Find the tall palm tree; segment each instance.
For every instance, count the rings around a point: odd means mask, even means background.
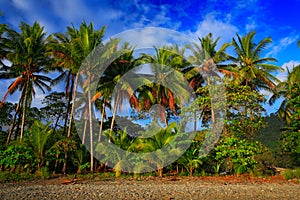
[[[88,24],[86,22],[82,22],[78,30],[74,25],[67,27],[67,32],[64,34],[59,33],[55,34],[55,39],[52,43],[50,47],[52,53],[55,58],[55,63],[54,63],[57,68],[63,68],[62,74],[55,80],[60,81],[64,81],[66,84],[66,95],[69,95],[68,102],[68,113],[70,112],[68,132],[66,136],[71,137],[72,121],[74,109],[74,103],[70,106],[71,101],[76,98],[76,92],[78,84],[78,80],[80,77],[78,71],[86,57],[91,53],[93,49],[102,44],[102,40],[105,30],[105,26],[98,30],[94,30],[94,26],[92,23]]]
[[[263,89],[270,91],[274,90],[276,83],[280,82],[272,73],[283,69],[275,65],[269,63],[278,61],[274,58],[270,57],[262,57],[262,53],[266,46],[272,42],[270,37],[262,39],[257,43],[253,42],[256,31],[252,31],[244,36],[237,35],[237,39],[233,38],[232,45],[234,48],[235,57],[231,57],[239,73],[239,77],[235,79],[235,83],[250,86],[251,88],[256,90]]]
[[[95,30],[93,23],[87,24],[86,22],[82,22],[78,30],[74,25],[68,26],[66,34],[56,34],[56,42],[52,44],[52,52],[56,59],[56,65],[64,68],[68,70],[68,77],[72,77],[66,80],[71,80],[71,89],[72,93],[69,97],[69,101],[76,99],[76,92],[78,85],[80,77],[79,73],[79,69],[82,65],[84,61],[92,52],[95,48],[102,44],[102,40],[105,32],[105,26],[98,30]],[[91,96],[89,93],[88,97],[89,115],[89,120],[90,140],[92,139],[92,121],[91,100]],[[72,121],[75,105],[73,101],[70,113],[68,131],[67,135],[69,138],[71,137]],[[93,142],[90,141],[91,148],[91,170],[92,172],[94,167],[93,162],[93,150],[92,146]],[[67,81],[66,88],[68,88],[70,84]],[[90,78],[90,73],[86,77]],[[86,92],[90,92],[89,87]],[[88,82],[88,88],[89,86],[89,80]],[[84,72],[89,73],[89,71]]]
[[[223,44],[217,51],[218,42],[220,38],[219,36],[215,41],[211,32],[203,38],[198,38],[200,44],[194,43],[191,45],[187,45],[187,48],[193,52],[193,55],[189,57],[189,60],[192,65],[187,69],[185,73],[187,78],[190,82],[191,85],[195,91],[200,87],[203,82],[203,78],[206,78],[206,82],[207,86],[211,86],[211,76],[217,76],[219,75],[215,72],[219,72],[229,77],[236,76],[236,74],[232,68],[223,62],[228,61],[229,57],[226,52],[226,49],[231,45],[228,43]],[[211,112],[211,122],[214,123],[215,121],[215,114],[212,106],[210,110]]]
[[[6,58],[8,60],[12,63],[12,66],[6,68],[0,74],[0,78],[9,79],[15,78],[14,80],[8,89],[1,103],[3,103],[8,95],[13,93],[17,90],[21,91],[19,106],[17,106],[16,114],[17,113],[21,104],[22,104],[22,116],[20,136],[20,140],[22,140],[25,126],[25,122],[26,108],[30,107],[32,100],[32,96],[36,94],[35,87],[45,93],[44,89],[51,90],[50,86],[48,85],[52,80],[47,76],[40,73],[47,73],[49,70],[48,66],[51,64],[51,58],[47,55],[48,53],[47,46],[51,40],[52,36],[47,36],[42,27],[36,22],[31,26],[21,21],[20,27],[21,33],[11,29],[7,29],[3,42],[7,51]]]

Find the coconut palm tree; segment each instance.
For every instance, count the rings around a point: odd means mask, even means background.
[[[68,132],[66,136],[71,137],[72,121],[74,109],[74,102],[71,107],[70,104],[71,100],[76,98],[76,92],[80,76],[78,75],[78,71],[81,66],[83,62],[86,58],[97,46],[102,44],[102,40],[105,30],[105,26],[98,30],[94,30],[94,26],[92,23],[88,24],[86,22],[82,22],[78,30],[74,25],[67,27],[67,32],[64,34],[59,33],[55,34],[55,40],[51,44],[50,48],[55,59],[54,66],[58,68],[63,68],[62,73],[60,76],[56,78],[56,82],[62,81],[66,83],[66,95],[68,95],[68,107],[67,112],[70,112]]]
[[[280,82],[272,73],[282,70],[282,68],[275,65],[269,63],[278,61],[274,58],[270,57],[262,57],[262,53],[266,46],[272,42],[270,37],[262,39],[257,43],[253,42],[256,31],[252,31],[244,36],[237,35],[237,39],[233,37],[232,44],[235,55],[236,56],[231,58],[235,65],[239,75],[234,81],[236,84],[240,84],[248,86],[255,90],[264,89],[270,91],[274,90],[276,84]]]
[[[226,54],[226,49],[231,45],[228,43],[223,44],[217,51],[216,47],[220,38],[219,36],[215,41],[211,32],[209,34],[202,38],[198,38],[200,44],[194,43],[191,45],[187,45],[187,48],[193,52],[193,55],[189,57],[189,61],[192,65],[187,69],[185,70],[185,74],[191,85],[195,91],[201,86],[205,78],[207,86],[211,86],[211,80],[212,76],[220,76],[216,73],[219,72],[228,77],[236,76],[236,74],[232,68],[228,65],[223,63],[229,60],[229,55]],[[215,112],[212,106],[210,110],[211,112],[211,122],[214,123],[215,121]],[[196,124],[194,129],[196,130]],[[199,96],[200,94],[195,93]]]
[[[294,67],[292,71],[291,71],[287,68],[286,67],[288,75],[286,80],[281,82],[277,85],[276,86],[274,94],[273,94],[269,100],[269,104],[273,105],[276,100],[282,97],[283,97],[283,99],[279,108],[277,112],[277,114],[280,118],[285,119],[285,120],[289,125],[291,123],[291,119],[293,111],[293,108],[287,103],[290,101],[293,90],[292,90],[294,85],[296,85],[300,83],[300,65]]]
[[[146,138],[136,138],[130,145],[127,149],[127,151],[135,152],[148,153],[156,151],[156,154],[153,154],[153,158],[149,157],[149,155],[145,154],[145,160],[146,158],[149,162],[153,162],[155,163],[148,163],[150,164],[154,164],[158,170],[158,173],[159,177],[163,177],[163,168],[165,164],[166,161],[172,156],[176,156],[180,154],[180,150],[174,149],[168,154],[162,151],[159,151],[171,143],[174,139],[175,138],[178,131],[177,127],[175,122],[171,122],[169,126],[165,128],[161,128],[157,131],[155,135],[152,134],[154,133],[149,133],[154,136]]]
[[[120,49],[122,52],[119,57],[112,62],[107,68],[104,72],[104,74],[99,83],[96,90],[103,94],[103,102],[109,102],[108,100],[109,98],[113,99],[113,105],[114,103],[112,114],[112,118],[110,130],[111,135],[112,133],[117,112],[117,109],[121,107],[124,100],[128,98],[130,105],[134,108],[139,109],[137,98],[134,91],[132,90],[132,86],[127,82],[122,79],[123,75],[124,75],[128,72],[133,69],[140,64],[140,60],[134,58],[133,53],[134,51],[132,47],[131,48],[127,42]],[[101,113],[104,114],[103,109]],[[116,51],[120,51],[117,48]],[[113,95],[113,90],[115,92]],[[102,120],[104,116],[102,115]],[[120,40],[116,40],[117,42]]]
[[[76,92],[78,85],[80,77],[81,78],[78,71],[87,57],[92,53],[95,48],[102,45],[102,40],[105,30],[105,26],[98,30],[95,30],[93,23],[87,24],[86,22],[82,22],[78,30],[74,25],[68,26],[66,34],[55,34],[56,40],[51,46],[52,53],[56,59],[56,66],[62,67],[68,70],[67,75],[67,80],[71,80],[71,88],[72,94],[69,98],[69,101],[76,99]],[[81,84],[87,84],[86,90],[88,94],[88,108],[90,127],[89,125],[90,133],[90,139],[92,140],[92,117],[91,99],[92,99],[89,88],[90,81]],[[73,101],[70,113],[69,125],[68,130],[67,136],[70,138],[71,137],[72,121],[75,105]],[[91,148],[91,170],[92,172],[94,167],[93,162],[93,150],[92,146],[93,142],[90,142]],[[88,70],[80,73],[87,75],[88,81],[90,77],[90,72]],[[66,85],[67,90],[70,85],[68,81]]]
[[[155,51],[155,55],[148,55],[144,54],[142,57],[146,63],[149,63],[152,71],[153,75],[149,75],[148,79],[154,83],[151,85],[145,85],[139,92],[139,99],[140,105],[142,109],[147,111],[152,105],[156,104],[160,105],[159,114],[161,121],[165,123],[168,127],[168,116],[166,116],[165,110],[169,110],[167,114],[170,115],[177,115],[178,106],[181,106],[183,102],[187,101],[190,96],[190,89],[186,86],[184,81],[184,77],[182,73],[183,69],[189,65],[184,58],[184,50],[180,50],[178,47],[174,46],[168,47],[164,46],[160,48],[154,47]]]
[[[21,91],[19,106],[17,106],[16,112],[17,114],[22,103],[22,115],[20,136],[20,140],[22,140],[25,126],[25,122],[26,108],[30,107],[32,100],[32,96],[36,95],[35,87],[45,93],[45,89],[48,90],[52,89],[48,84],[52,82],[51,78],[45,75],[49,70],[48,66],[51,64],[51,58],[47,55],[48,53],[47,46],[51,40],[51,36],[47,37],[43,27],[42,27],[36,22],[31,26],[21,21],[20,27],[21,33],[8,28],[4,38],[2,38],[6,51],[6,59],[13,64],[0,72],[0,78],[7,79],[14,79],[3,98],[1,103],[3,103],[8,95],[13,93],[17,90]],[[10,138],[11,133],[9,135]]]
[[[214,41],[212,33],[209,33],[209,34],[202,38],[198,38],[200,45],[198,43],[194,43],[191,45],[187,45],[187,48],[191,50],[193,53],[193,55],[189,57],[189,61],[192,65],[197,66],[192,68],[191,72],[188,73],[188,78],[193,77],[194,74],[196,69],[196,74],[199,74],[199,70],[203,73],[211,73],[212,69],[208,69],[214,67],[214,65],[217,66],[215,70],[227,76],[237,76],[237,75],[234,71],[229,65],[223,63],[229,60],[229,56],[226,52],[227,49],[230,45],[230,43],[226,43],[221,46],[218,50],[216,48],[218,44],[220,37],[219,37],[215,40]],[[209,79],[207,79],[207,84],[209,84]]]

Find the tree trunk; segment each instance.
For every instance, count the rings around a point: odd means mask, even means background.
[[[102,109],[101,118],[99,131],[98,138],[98,142],[102,141],[101,140],[102,131],[103,127],[104,118],[105,110],[105,99],[102,101],[104,101],[102,107],[103,105]]]
[[[211,104],[211,121],[213,125],[215,121],[215,115],[212,103]],[[210,79],[211,78],[207,77],[207,84],[209,88],[211,84],[210,83]]]
[[[62,172],[64,174],[66,174],[67,162],[68,155],[68,151],[67,149],[64,153],[64,160]]]
[[[93,144],[93,136],[92,119],[92,114],[91,99],[90,82],[90,78],[89,76],[88,87],[88,101],[89,117],[89,124],[90,140],[90,163],[91,161],[90,166],[90,171],[93,172],[94,168],[94,161]]]
[[[82,139],[82,144],[84,145],[85,142],[86,132],[87,123],[88,119],[85,119],[84,127]]]
[[[191,165],[190,164],[189,169],[190,176],[193,176],[193,166]]]
[[[158,169],[158,173],[159,177],[163,177],[163,168],[159,168],[161,169]]]
[[[72,98],[73,87],[74,85],[74,81],[72,73],[72,71],[71,69],[68,73],[67,79],[66,82],[66,89],[65,94],[67,102],[66,101],[67,105],[66,114],[63,127],[63,133],[65,136],[67,129],[67,125],[70,111],[70,107]],[[72,80],[71,84],[71,88],[69,87],[70,81],[70,75]]]
[[[18,115],[18,117],[16,125],[17,125],[15,134],[14,135],[14,139],[16,142],[18,135],[17,133],[21,132],[20,131],[20,127],[22,116],[22,112],[20,111]]]
[[[53,176],[56,172],[56,171],[58,164],[58,155],[56,155],[56,158],[54,167]]]
[[[56,119],[53,129],[54,133],[56,129],[57,128],[60,117],[62,116],[63,108],[61,108],[60,113],[59,113],[57,118]]]
[[[194,131],[196,134],[197,128],[197,114],[195,110],[194,115]]]
[[[20,137],[20,141],[22,141],[24,131],[25,125],[25,120],[27,101],[28,92],[29,76],[28,79],[26,83],[25,90],[25,95],[23,100],[23,104],[22,119],[21,126]]]
[[[166,127],[167,129],[168,125],[167,113],[165,115],[165,121]],[[164,110],[163,112],[165,112]]]
[[[109,140],[109,144],[111,141],[110,139],[111,137],[114,125],[114,122],[116,115],[117,108],[119,99],[119,94],[118,92],[116,99],[113,112],[112,120],[110,129]]]
[[[73,88],[73,96],[72,94],[73,99],[73,103],[71,109],[70,118],[67,136],[69,139],[71,136],[72,120],[75,104],[76,92],[76,91],[78,83],[78,72],[76,75],[75,82],[75,86]],[[65,175],[67,166],[68,152],[68,147],[65,152],[64,158],[65,160],[64,159],[63,169],[62,171]]]
[[[69,124],[67,136],[69,139],[71,135],[72,125],[73,114],[74,112],[75,106],[76,92],[78,84],[78,78],[79,74],[77,72],[75,80],[75,86],[73,88],[73,93],[72,98],[73,96],[73,101],[70,114]]]
[[[14,126],[15,128],[16,118],[18,114],[21,102],[21,97],[17,105],[15,113],[13,118],[13,122],[12,122],[11,126],[7,139],[6,143],[7,145],[10,141],[11,136],[13,132]]]

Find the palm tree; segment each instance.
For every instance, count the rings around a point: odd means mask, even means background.
[[[274,94],[273,94],[269,100],[269,104],[273,105],[276,100],[282,97],[283,97],[283,99],[279,108],[277,112],[277,114],[280,118],[285,119],[285,120],[289,125],[291,123],[291,119],[293,111],[293,110],[292,106],[287,103],[290,101],[293,90],[292,90],[294,85],[296,85],[300,83],[300,65],[296,66],[296,68],[295,66],[291,72],[287,67],[288,76],[286,80],[281,82],[277,85],[276,86]]]
[[[51,79],[45,75],[41,75],[41,73],[45,73],[49,71],[48,67],[51,62],[51,58],[47,55],[48,53],[47,46],[51,40],[51,36],[46,37],[46,34],[41,26],[36,22],[31,26],[23,22],[22,21],[20,27],[21,33],[11,29],[7,29],[3,42],[7,51],[6,58],[8,60],[12,63],[12,66],[5,68],[0,74],[0,78],[9,79],[15,78],[14,80],[8,89],[1,103],[3,103],[8,95],[13,93],[17,90],[21,91],[21,97],[20,95],[19,105],[16,110],[16,114],[18,113],[20,105],[22,104],[22,116],[20,136],[20,140],[22,140],[25,126],[26,107],[30,107],[32,100],[32,96],[36,94],[35,87],[45,93],[45,89],[49,90],[52,88],[47,84],[51,83]],[[12,132],[11,128],[10,132]],[[10,138],[11,133],[9,135]]]
[[[121,171],[128,168],[129,167],[131,163],[127,162],[128,158],[126,154],[124,154],[123,150],[125,151],[128,149],[132,142],[132,140],[127,133],[126,129],[124,130],[120,130],[114,131],[110,134],[110,130],[105,130],[104,133],[107,137],[109,141],[110,141],[115,145],[113,146],[109,145],[111,144],[100,143],[97,145],[96,150],[100,155],[105,155],[104,159],[100,160],[103,162],[109,162],[114,165],[115,166],[113,166],[116,172],[116,177],[118,177],[121,175]],[[114,146],[116,146],[119,148],[114,148]]]
[[[144,59],[146,63],[150,63],[150,65],[153,75],[149,75],[148,79],[154,83],[151,85],[145,85],[139,92],[139,97],[140,107],[144,110],[148,111],[151,106],[152,105],[156,104],[160,105],[159,115],[162,122],[164,122],[168,127],[168,116],[166,116],[165,110],[169,110],[168,115],[177,115],[178,105],[181,106],[184,101],[190,97],[190,91],[184,83],[184,77],[181,72],[188,64],[184,58],[184,49],[179,50],[178,46],[172,46],[170,47],[164,46],[160,48],[155,47],[155,55],[143,55],[141,59]]]
[[[99,83],[96,90],[103,94],[103,102],[108,102],[109,97],[114,100],[114,104],[112,114],[112,118],[110,130],[110,134],[112,134],[115,120],[117,112],[117,109],[121,107],[124,100],[127,99],[129,100],[130,104],[133,108],[139,109],[138,102],[131,85],[127,82],[122,82],[122,77],[128,72],[136,67],[140,63],[140,59],[135,59],[133,55],[133,48],[128,45],[126,42],[121,48],[122,53],[117,59],[112,62],[104,72],[104,74]],[[103,105],[102,113],[102,117],[101,121],[103,120],[104,114],[103,116],[105,107]],[[119,40],[114,41],[119,43]],[[114,94],[111,93],[115,90]],[[115,49],[115,52],[119,50]],[[102,128],[102,125],[99,127]],[[101,133],[98,134],[101,135]]]
[[[85,22],[81,23],[81,24],[79,29],[75,28],[74,25],[67,27],[67,32],[64,34],[59,33],[55,34],[55,39],[52,43],[50,47],[52,54],[55,58],[54,66],[58,68],[63,68],[62,74],[56,78],[56,81],[64,81],[66,84],[66,95],[68,95],[68,107],[67,111],[70,115],[68,131],[67,136],[71,138],[72,121],[74,109],[74,103],[70,106],[72,99],[76,99],[76,92],[78,84],[80,77],[78,71],[86,57],[92,52],[92,50],[102,43],[102,39],[105,31],[105,26],[98,30],[94,30],[94,26],[91,22],[89,25]]]
[[[257,44],[253,40],[256,33],[257,32],[253,31],[243,36],[237,35],[237,40],[233,37],[232,44],[236,57],[231,57],[239,73],[239,77],[234,80],[235,83],[250,86],[251,88],[256,90],[263,89],[270,91],[274,90],[276,83],[280,82],[272,73],[283,69],[279,68],[281,67],[268,63],[271,62],[277,62],[276,58],[268,57],[261,57],[262,53],[266,46],[272,42],[270,37],[262,39]]]
[[[158,169],[158,173],[159,177],[163,177],[163,168],[166,163],[165,163],[170,157],[179,155],[180,154],[180,150],[173,149],[173,151],[171,151],[167,155],[164,151],[159,151],[171,143],[174,139],[175,138],[178,131],[177,127],[175,122],[171,122],[169,126],[165,128],[161,128],[157,131],[155,135],[152,134],[154,133],[149,133],[154,136],[146,138],[138,138],[132,142],[128,148],[127,147],[127,151],[136,152],[140,152],[145,153],[145,158],[143,158],[149,162],[155,162],[153,163],[148,163],[151,164],[155,164],[157,169]],[[156,151],[156,154],[151,154],[153,155],[152,159],[147,153],[153,152]],[[142,163],[141,166],[139,167],[142,167]]]
[[[231,45],[228,43],[223,44],[217,51],[216,47],[220,38],[219,36],[215,41],[213,38],[212,33],[210,33],[203,38],[199,38],[200,46],[198,43],[194,43],[191,45],[187,45],[187,48],[193,52],[193,55],[189,57],[189,62],[193,65],[186,69],[185,72],[186,76],[194,90],[195,91],[200,87],[203,82],[203,78],[206,78],[206,82],[207,86],[211,86],[211,76],[218,76],[217,72],[221,73],[228,77],[237,76],[233,69],[229,66],[223,63],[229,60],[229,56],[225,53],[226,49]],[[211,122],[214,123],[215,121],[215,114],[212,106],[210,110],[211,112]],[[194,129],[196,130],[196,124]],[[196,112],[195,117],[196,119]]]
[[[105,26],[98,30],[95,30],[93,23],[87,24],[86,22],[82,22],[79,29],[72,26],[67,27],[67,34],[56,34],[56,42],[52,44],[52,52],[56,59],[56,65],[63,67],[69,70],[67,77],[72,77],[66,80],[72,80],[71,87],[72,95],[69,96],[69,101],[76,99],[76,92],[78,85],[80,77],[79,73],[79,69],[82,65],[84,61],[92,52],[95,48],[102,44],[102,40],[105,30]],[[90,135],[90,140],[92,140],[92,121],[91,100],[92,98],[90,93],[89,86],[90,81],[87,82],[88,104],[89,110],[88,108],[90,127],[89,125]],[[70,113],[69,126],[67,135],[70,139],[71,136],[72,120],[75,107],[75,103],[73,102]],[[93,150],[92,146],[93,142],[90,142],[91,148],[91,170],[92,172],[94,167],[93,162]],[[90,74],[87,74],[88,81],[90,78]],[[69,86],[69,82],[67,82],[66,87],[67,89]],[[89,71],[85,71],[84,73],[89,73]]]
[[[27,143],[31,148],[32,149],[37,161],[37,168],[39,171],[43,163],[46,152],[45,146],[46,148],[47,141],[50,137],[53,131],[54,130],[49,128],[51,122],[45,125],[38,121],[35,121],[32,126],[30,130],[30,131]]]

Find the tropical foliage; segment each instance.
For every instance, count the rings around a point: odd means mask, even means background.
[[[292,163],[289,167],[299,167],[300,142],[300,119],[300,65],[288,70],[287,79],[280,81],[275,74],[285,69],[276,65],[277,59],[266,56],[266,48],[273,40],[269,37],[256,42],[256,32],[233,36],[232,43],[220,44],[220,38],[214,39],[212,33],[200,38],[198,42],[181,47],[176,44],[155,46],[152,53],[135,54],[135,48],[118,38],[112,39],[106,43],[103,42],[105,27],[96,29],[92,23],[82,22],[78,28],[73,25],[67,27],[66,33],[47,34],[39,23],[29,24],[21,22],[19,30],[15,30],[5,24],[0,24],[0,78],[10,83],[3,96],[0,105],[0,171],[35,173],[44,178],[56,173],[81,173],[114,170],[119,177],[124,171],[134,173],[155,170],[160,178],[169,172],[184,173],[191,175],[232,173],[230,174],[253,173],[260,164],[268,162],[263,156],[278,153],[288,155]],[[275,104],[282,99],[277,115],[285,120],[285,126],[280,137],[269,150],[257,139],[269,134],[265,106],[267,102],[265,91],[273,94],[268,103]],[[203,157],[198,157],[206,149],[205,144],[215,132],[215,122],[220,118],[224,126],[221,132],[221,139],[213,142],[214,148]],[[215,102],[211,93],[221,94],[220,87],[215,86],[223,81],[226,102]],[[44,97],[40,105],[33,107],[32,103],[37,94]],[[185,149],[175,147],[173,141],[177,138],[182,145],[189,144]],[[11,94],[19,95],[16,101],[9,98]],[[167,166],[167,159],[176,158],[172,164]],[[125,116],[120,112],[127,109],[130,113]],[[170,150],[168,155],[160,149],[165,149]],[[183,106],[192,99],[190,106]],[[142,157],[130,157],[138,153]],[[151,157],[149,152],[158,152]],[[226,108],[220,113],[220,107]],[[188,49],[191,53],[185,56]]]

